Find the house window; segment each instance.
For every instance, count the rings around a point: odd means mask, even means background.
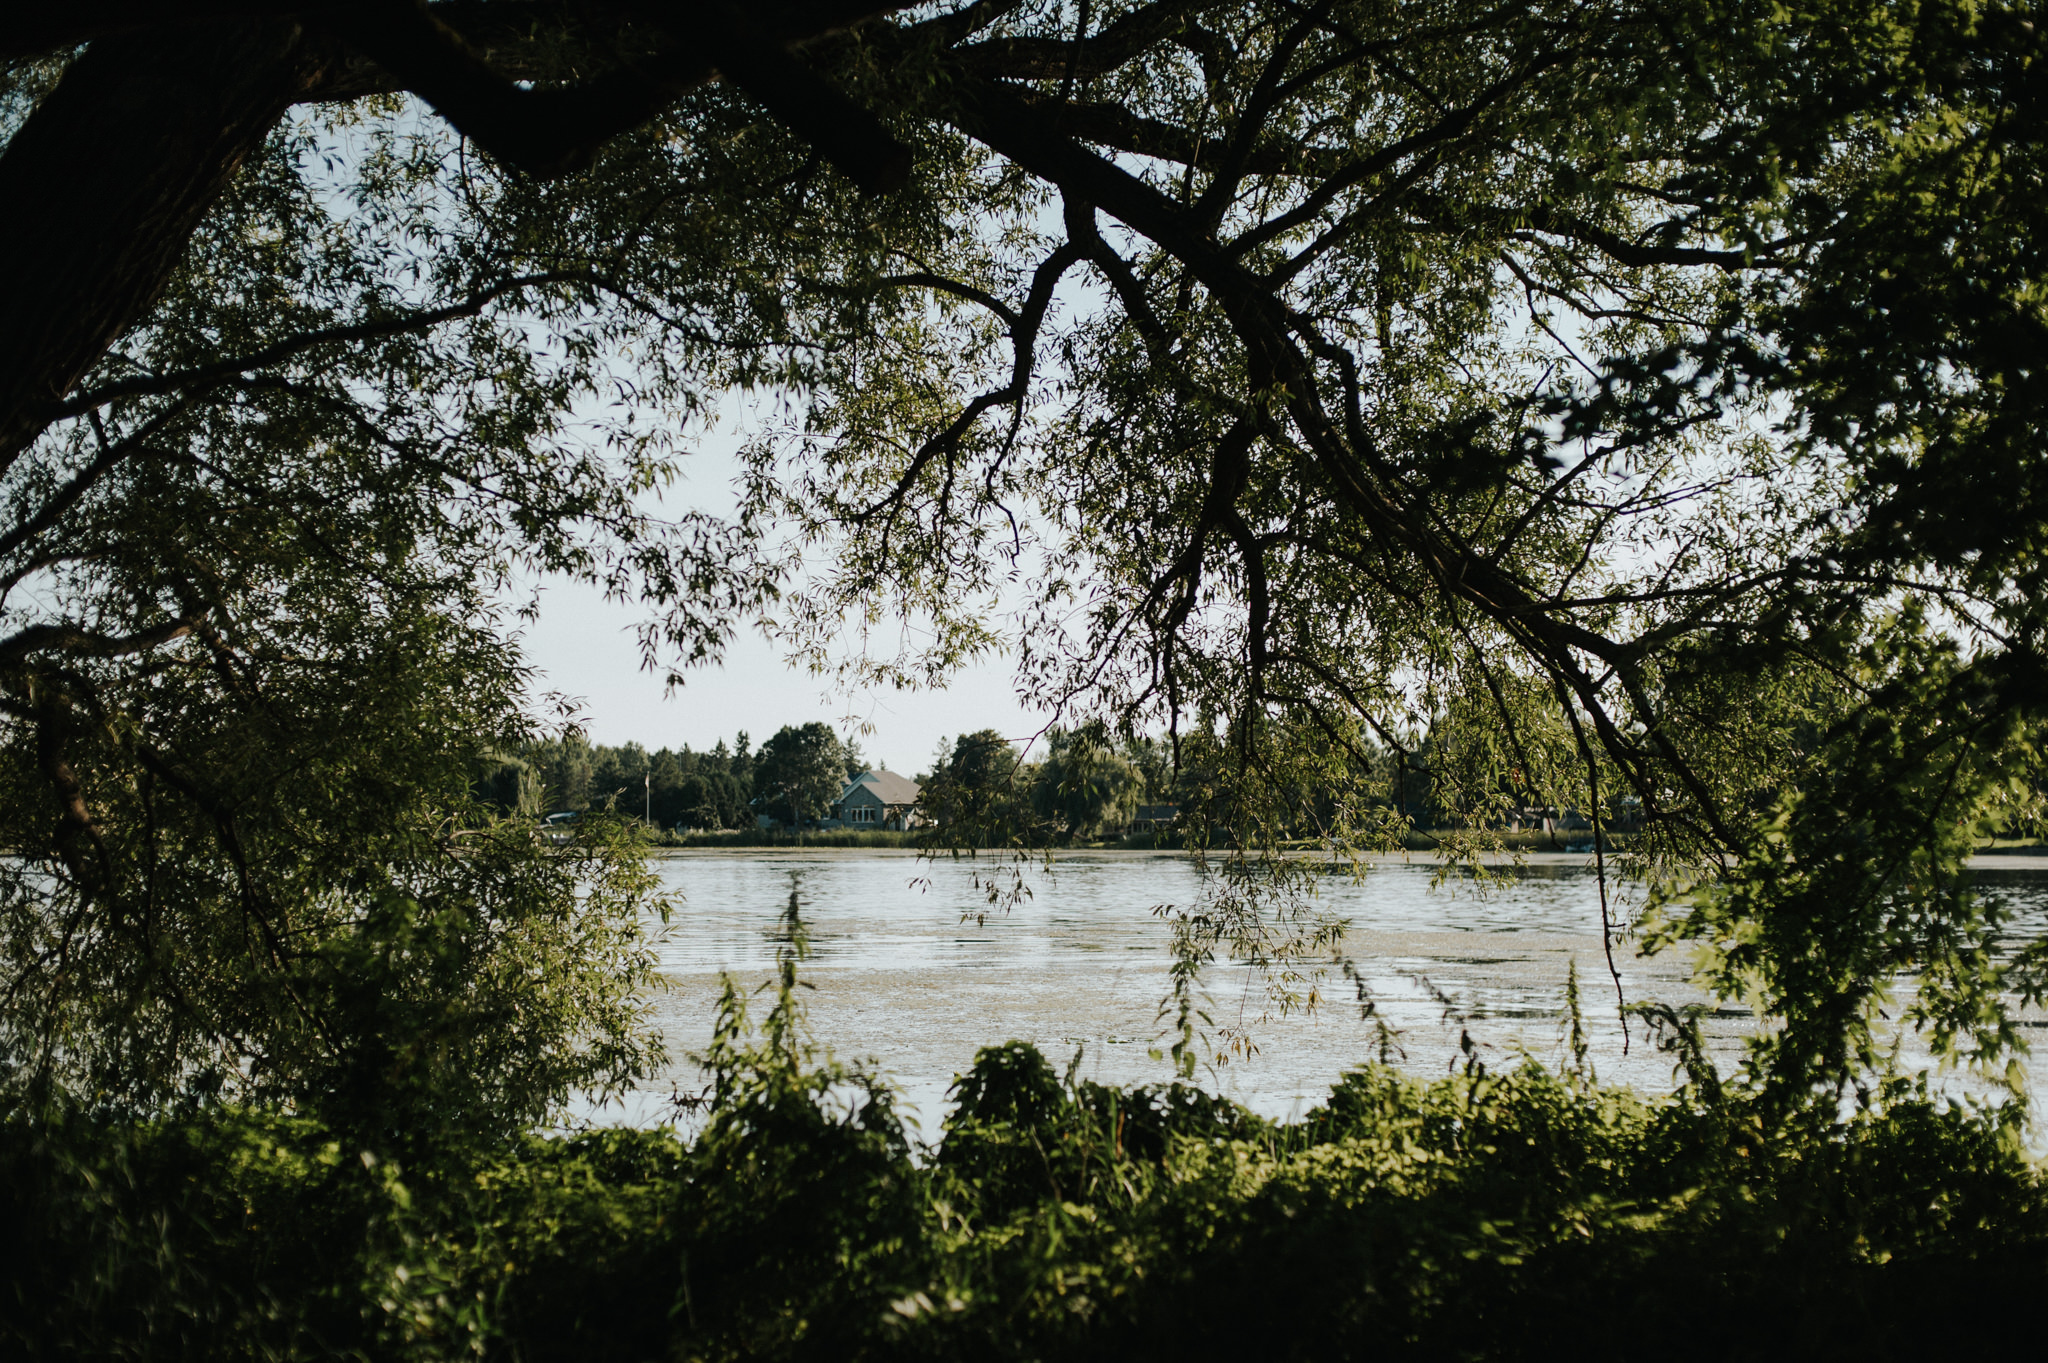
[[[877,811],[873,807],[865,806],[855,807],[852,813],[853,817],[852,821],[858,823],[875,823]]]

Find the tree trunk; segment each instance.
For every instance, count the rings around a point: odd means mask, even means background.
[[[326,62],[295,25],[204,26],[96,41],[72,66],[0,153],[0,436],[1,471],[50,423],[52,409],[158,297],[198,225],[240,166],[287,110],[318,78]]]

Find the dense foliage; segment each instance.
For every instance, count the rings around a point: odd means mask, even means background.
[[[1379,1067],[1353,1071],[1299,1123],[1271,1123],[1183,1085],[1121,1090],[1062,1080],[1038,1050],[1017,1042],[983,1050],[934,1149],[906,1135],[887,1085],[862,1069],[808,1064],[781,1008],[747,1045],[735,997],[714,1057],[716,1092],[694,1141],[663,1129],[544,1137],[393,1166],[315,1122],[236,1108],[144,1124],[0,1128],[0,1210],[13,1230],[0,1254],[0,1338],[11,1356],[246,1359],[1233,1358],[1483,1357],[1912,1359],[2024,1346],[2048,1272],[2048,1188],[1998,1128],[1905,1091],[1851,1123],[1791,1122],[1699,1087],[1655,1101],[1536,1067],[1419,1081]]]
[[[730,748],[722,738],[707,752],[694,752],[686,744],[680,752],[664,747],[651,751],[634,741],[619,745],[593,744],[574,730],[527,742],[513,751],[493,754],[478,784],[479,795],[501,810],[527,815],[598,809],[640,815],[658,828],[726,829],[753,826],[760,798],[770,793],[756,777],[761,762],[744,730]],[[841,744],[839,758],[849,777],[865,765],[853,745]]]

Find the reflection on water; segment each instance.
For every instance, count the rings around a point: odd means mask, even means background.
[[[988,912],[987,878],[1009,868],[889,854],[829,853],[686,855],[661,862],[663,878],[687,899],[662,950],[662,970],[676,987],[660,1004],[660,1024],[679,1058],[707,1042],[721,971],[749,984],[771,977],[779,916],[794,888],[812,934],[809,1006],[817,1038],[841,1056],[875,1058],[933,1128],[947,1088],[980,1046],[1015,1037],[1035,1042],[1061,1064],[1080,1051],[1082,1075],[1119,1085],[1170,1078],[1158,1006],[1168,991],[1167,927],[1154,908],[1196,904],[1204,883],[1190,861],[1169,855],[1077,854],[1025,873],[1026,897],[1006,911]],[[1602,949],[1596,880],[1587,866],[1551,863],[1514,868],[1492,888],[1456,879],[1436,886],[1430,864],[1377,865],[1361,882],[1332,875],[1319,888],[1319,906],[1348,921],[1343,947],[1399,1046],[1393,1059],[1419,1073],[1442,1073],[1462,1060],[1467,1036],[1489,1066],[1512,1065],[1523,1052],[1554,1064],[1561,1055],[1566,971],[1576,961],[1593,1061],[1602,1077],[1656,1090],[1670,1086],[1671,1067],[1634,1025],[1626,1057],[1615,990]],[[1216,966],[1205,979],[1206,1014],[1217,1033],[1244,1032],[1258,1049],[1218,1065],[1204,1082],[1270,1116],[1295,1114],[1318,1102],[1343,1069],[1379,1055],[1376,1028],[1360,1018],[1352,983],[1331,971],[1312,1014],[1277,1014],[1259,978],[1241,967]],[[1679,957],[1638,958],[1625,934],[1614,946],[1622,993],[1630,1000],[1701,1001]],[[2048,868],[1981,871],[1981,887],[2009,901],[2017,940],[2048,935]],[[1753,1022],[1742,1009],[1717,1009],[1706,1027],[1715,1057],[1730,1063]],[[693,1068],[680,1059],[673,1079],[688,1085]]]

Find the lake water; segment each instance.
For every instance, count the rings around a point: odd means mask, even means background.
[[[1206,880],[1191,860],[1170,854],[1076,853],[1025,873],[1029,897],[991,913],[977,879],[1008,872],[1001,864],[921,860],[898,853],[798,852],[673,855],[658,863],[666,884],[686,897],[660,952],[670,986],[657,1015],[677,1064],[625,1114],[629,1120],[656,1120],[672,1087],[693,1088],[699,1076],[686,1057],[709,1041],[722,973],[750,986],[772,978],[782,912],[794,892],[812,937],[807,997],[815,1038],[843,1058],[870,1058],[895,1078],[930,1136],[945,1108],[945,1092],[981,1046],[1016,1038],[1035,1043],[1062,1068],[1079,1052],[1080,1074],[1113,1085],[1167,1080],[1172,1070],[1155,1052],[1170,1042],[1158,1011],[1169,990],[1168,928],[1153,907],[1201,903]],[[1554,1065],[1562,1057],[1567,969],[1576,962],[1592,1062],[1602,1079],[1659,1091],[1672,1086],[1671,1065],[1634,1022],[1627,1052],[1601,939],[1598,885],[1586,857],[1546,856],[1514,869],[1493,889],[1458,880],[1436,886],[1429,861],[1379,863],[1360,881],[1329,875],[1319,884],[1317,906],[1348,921],[1342,945],[1397,1037],[1397,1062],[1419,1074],[1443,1074],[1463,1061],[1466,1037],[1491,1069],[1513,1065],[1524,1052]],[[1359,1014],[1352,984],[1333,971],[1322,981],[1323,1003],[1310,1013],[1278,1011],[1256,971],[1219,963],[1204,976],[1205,1007],[1217,1036],[1243,1035],[1256,1050],[1210,1058],[1200,1082],[1272,1117],[1294,1117],[1320,1101],[1343,1070],[1379,1056],[1379,1035]],[[2017,936],[2048,935],[2048,867],[2001,857],[1979,871],[1983,889],[2006,896],[2018,911]],[[1701,1001],[1679,953],[1642,959],[1625,936],[1614,944],[1622,990],[1630,1000]],[[1721,1010],[1707,1025],[1716,1057],[1730,1065],[1754,1022],[1737,1010]]]

